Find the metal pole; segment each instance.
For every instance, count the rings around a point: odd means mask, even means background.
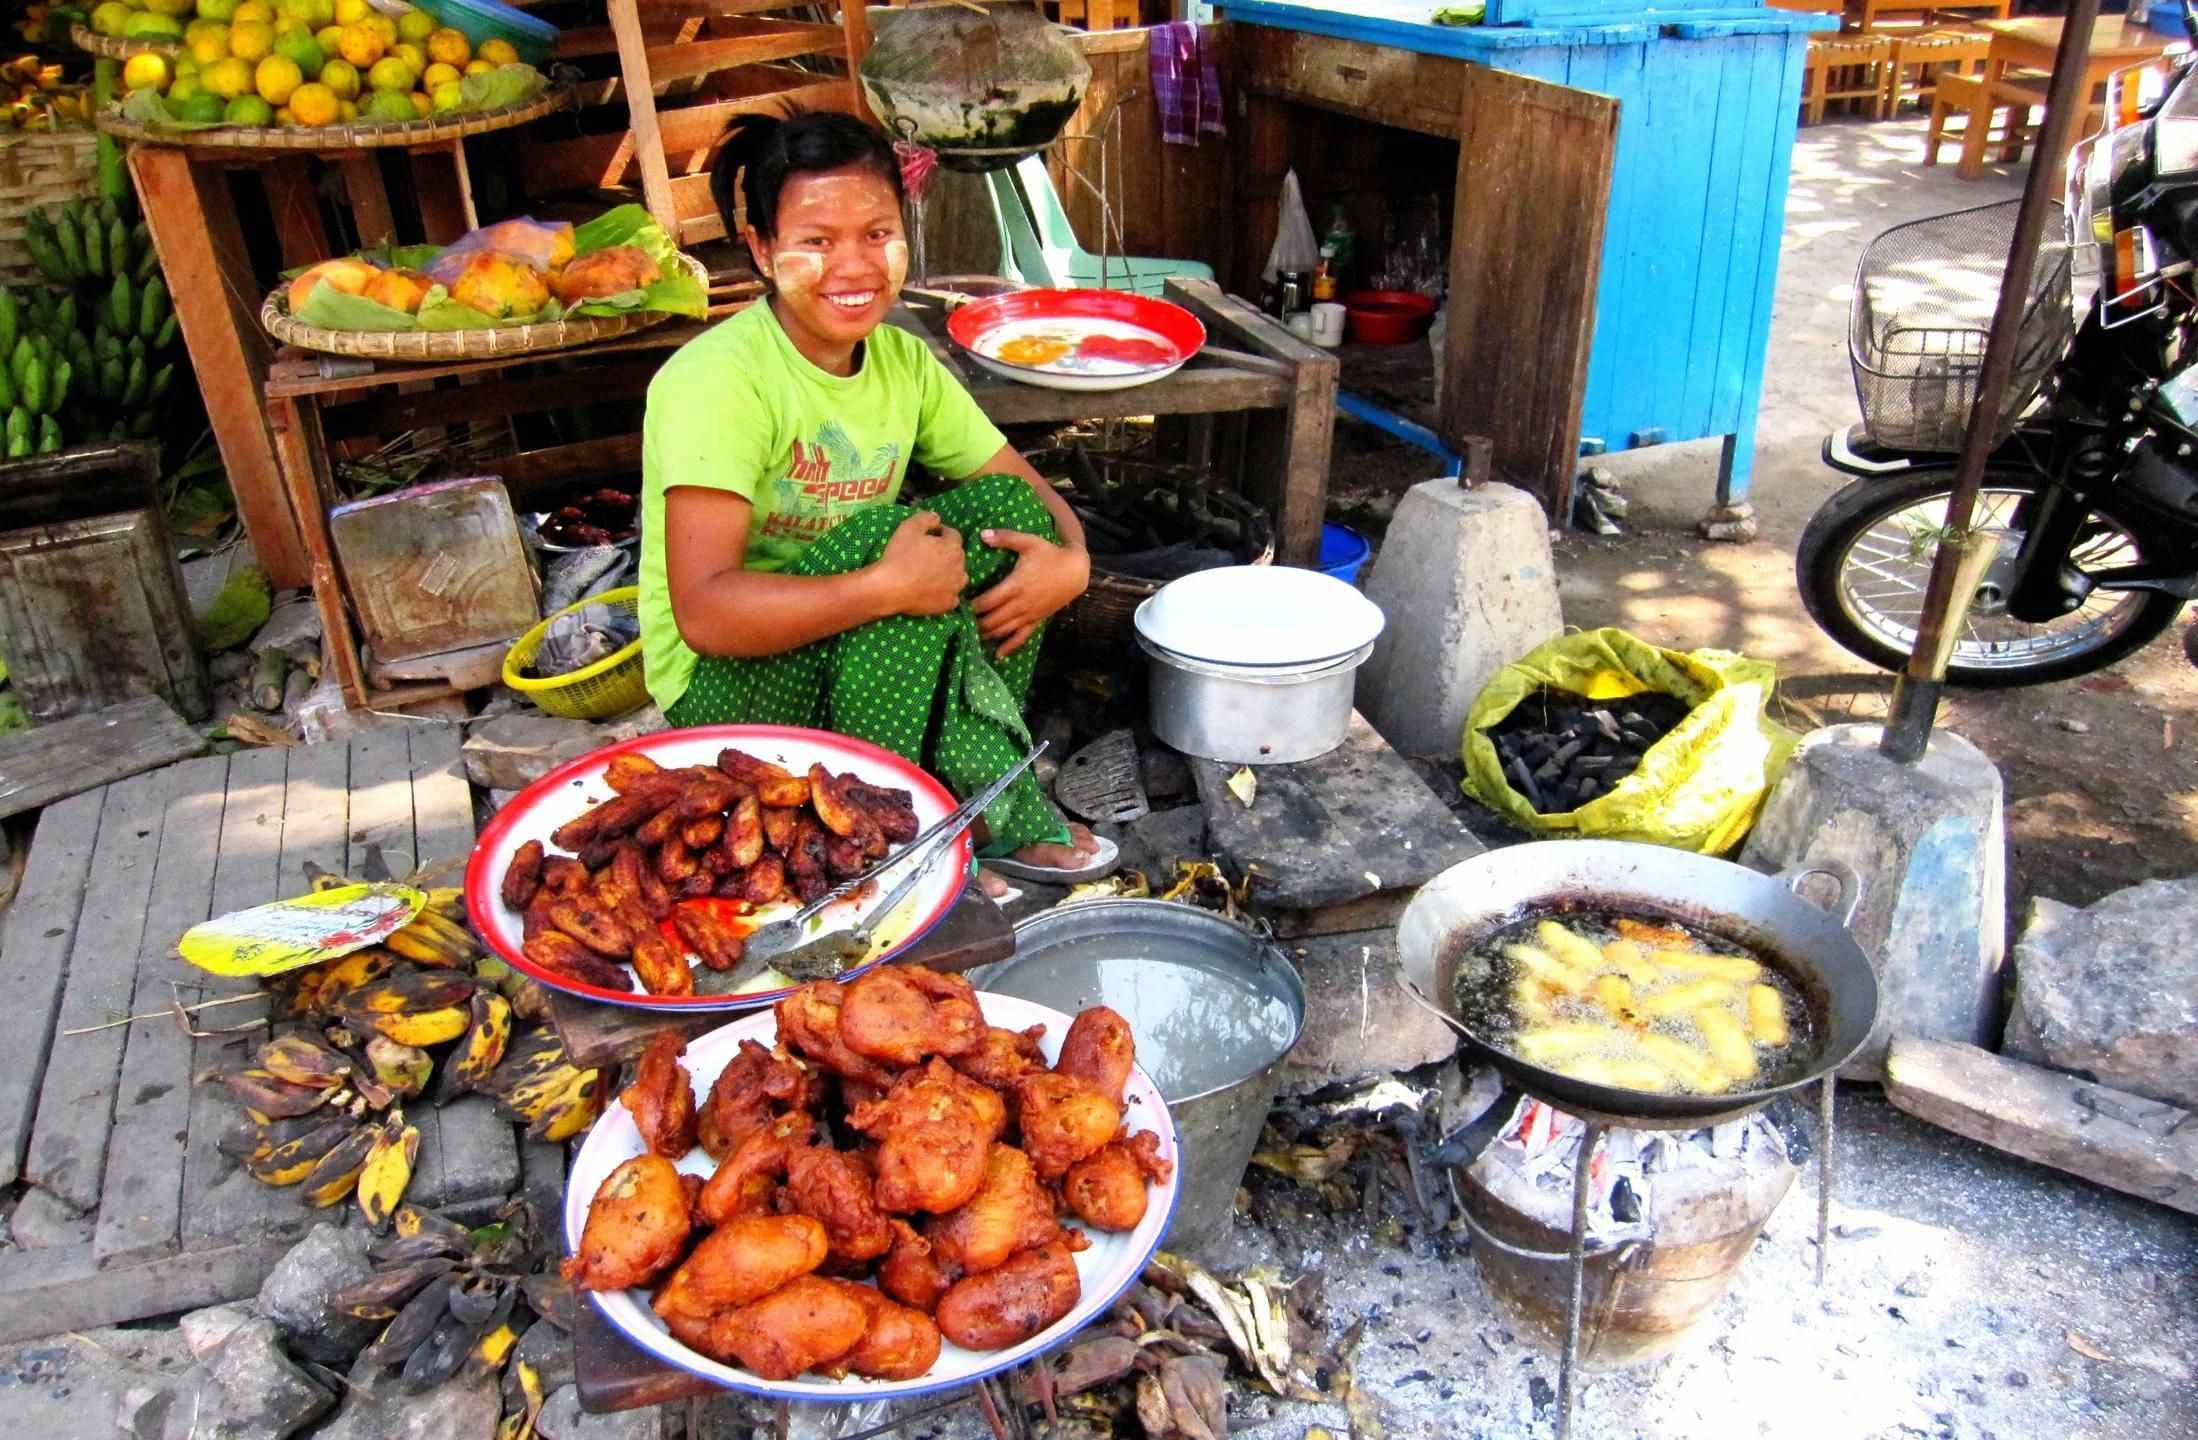
[[[1819,1139],[1819,1174],[1817,1223],[1816,1285],[1821,1289],[1826,1277],[1830,1207],[1835,1172],[1833,1148],[1834,1140],[1836,1074],[1826,1074],[1821,1081]]]
[[[1584,1275],[1588,1204],[1592,1186],[1591,1169],[1595,1153],[1604,1136],[1606,1126],[1599,1120],[1586,1120],[1575,1166],[1571,1232],[1569,1239],[1569,1284],[1565,1334],[1561,1359],[1556,1440],[1568,1440],[1574,1405],[1584,1302]]]
[[[1966,535],[1999,422],[2005,391],[2015,357],[2029,284],[2052,196],[2049,181],[2067,152],[2078,117],[2088,110],[2087,67],[2099,0],[2073,0],[2066,16],[2049,87],[2046,120],[2035,147],[1978,380],[1976,397],[1947,510],[1946,529],[1956,535]],[[1972,596],[1957,593],[1956,576],[1965,546],[1940,543],[1923,603],[1916,643],[1896,686],[1880,746],[1881,753],[1900,763],[1916,764],[1927,749],[1945,671],[1940,655],[1944,635],[1964,622]],[[1973,116],[1970,124],[1985,123],[1983,116]]]

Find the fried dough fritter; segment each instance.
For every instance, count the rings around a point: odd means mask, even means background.
[[[699,1115],[698,1139],[713,1160],[722,1160],[750,1133],[770,1127],[784,1113],[810,1111],[822,1098],[822,1088],[812,1073],[784,1055],[767,1049],[753,1039],[745,1040],[714,1081]]]
[[[644,1154],[625,1161],[607,1176],[592,1200],[577,1252],[563,1263],[561,1274],[575,1289],[614,1290],[644,1284],[674,1264],[683,1253],[692,1227],[686,1187],[672,1161],[657,1154]]]
[[[1040,1178],[1049,1182],[1060,1180],[1072,1165],[1088,1157],[1117,1135],[1123,1108],[1082,1078],[1055,1071],[1026,1077],[1016,1085],[1022,1148],[1028,1153]]]
[[[870,1324],[871,1308],[849,1293],[850,1283],[806,1274],[763,1298],[713,1318],[708,1336],[713,1345],[722,1347],[720,1358],[730,1357],[765,1380],[785,1380],[848,1355],[859,1344]]]
[[[1066,1316],[1081,1296],[1081,1284],[1072,1253],[1061,1243],[1019,1253],[994,1270],[957,1281],[941,1298],[934,1318],[944,1337],[970,1350],[995,1350],[1023,1342]]]
[[[818,980],[802,985],[773,1007],[779,1035],[788,1048],[839,1076],[881,1086],[891,1086],[896,1072],[850,1048],[839,1031],[846,988],[834,981]]]
[[[653,1309],[667,1320],[673,1316],[699,1320],[751,1303],[816,1270],[829,1252],[824,1226],[806,1215],[738,1216],[712,1230],[675,1270],[653,1298]]]
[[[1128,1021],[1116,1011],[1100,1004],[1078,1012],[1065,1035],[1054,1070],[1080,1078],[1118,1104],[1122,1102],[1126,1085],[1135,1063],[1135,1042]]]
[[[966,1204],[951,1212],[929,1218],[924,1225],[924,1235],[934,1255],[968,1275],[996,1269],[1014,1254],[1067,1238],[1058,1222],[1052,1197],[1039,1183],[1029,1157],[1014,1147],[995,1144],[989,1151],[980,1188]]]
[[[930,1314],[953,1281],[933,1252],[930,1244],[906,1221],[896,1217],[889,1221],[893,1239],[891,1248],[877,1270],[878,1284],[885,1293],[907,1305]]]
[[[1112,1141],[1070,1167],[1062,1183],[1063,1199],[1076,1218],[1096,1229],[1113,1232],[1134,1231],[1148,1209],[1147,1179],[1164,1184],[1173,1173],[1173,1165],[1158,1154],[1158,1135],[1144,1132]]]
[[[850,1049],[870,1059],[900,1067],[916,1066],[932,1055],[956,1056],[967,1053],[979,1043],[986,1028],[969,981],[958,975],[946,975],[913,965],[888,965],[877,968],[846,987],[838,1033]]]
[[[826,1228],[832,1254],[838,1259],[858,1263],[878,1258],[890,1249],[893,1237],[886,1215],[878,1208],[873,1191],[874,1178],[857,1153],[812,1146],[793,1153],[788,1166],[786,1191],[796,1212],[816,1219]]]
[[[666,1029],[652,1039],[637,1062],[635,1080],[621,1092],[620,1101],[630,1112],[645,1144],[652,1152],[676,1160],[694,1147],[697,1133],[697,1114],[691,1077],[677,1059],[685,1051],[685,1039],[678,1031]]]
[[[875,1379],[899,1380],[918,1378],[930,1370],[943,1347],[940,1331],[926,1311],[901,1304],[870,1286],[843,1281],[849,1295],[868,1311],[868,1322],[860,1342],[839,1362],[853,1373]]]
[[[958,1209],[969,1201],[983,1181],[987,1153],[997,1132],[977,1097],[993,1094],[956,1073],[936,1058],[925,1071],[905,1074],[882,1099],[858,1106],[849,1116],[850,1126],[878,1140],[876,1198],[881,1209],[896,1213],[928,1212],[936,1214]]]
[[[1039,1043],[1046,1028],[1042,1025],[1036,1025],[1020,1032],[989,1025],[971,1049],[951,1059],[951,1063],[961,1074],[997,1090],[1011,1090],[1017,1080],[1046,1069]]]

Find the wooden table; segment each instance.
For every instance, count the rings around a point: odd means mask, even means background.
[[[1830,5],[1828,13],[1844,13],[1847,29],[1867,33],[1879,28],[1880,22],[1889,18],[1930,23],[1974,23],[1986,18],[2006,18],[2009,14],[2014,0],[1973,0],[1972,4],[1958,0],[1841,0]],[[1805,0],[1770,0],[1781,8],[1819,8]]]
[[[464,677],[407,680],[399,674],[370,675],[359,651],[326,521],[328,508],[341,501],[331,465],[331,431],[380,436],[486,416],[565,410],[596,401],[639,398],[663,360],[702,328],[694,322],[674,322],[586,348],[499,360],[423,365],[378,364],[362,373],[323,375],[319,357],[289,348],[277,353],[262,389],[274,452],[297,526],[338,681],[350,708],[388,709],[433,700],[486,681]],[[892,318],[923,337],[997,425],[1052,424],[1123,417],[1230,417],[1226,425],[1199,420],[1217,448],[1220,473],[1241,475],[1245,491],[1275,515],[1278,559],[1308,566],[1318,557],[1339,369],[1335,356],[1298,339],[1269,317],[1206,281],[1169,281],[1169,297],[1201,318],[1213,349],[1166,379],[1132,389],[1093,393],[1048,390],[998,378],[967,363],[945,340],[943,311],[932,305],[903,306]],[[519,501],[534,491],[596,477],[631,477],[640,465],[640,435],[636,431],[560,444],[488,462]]]
[[[1997,104],[2008,102],[2000,98],[2000,86],[2010,70],[2034,71],[2051,76],[2065,23],[2055,16],[1981,21],[1978,26],[1992,36],[1976,105],[1967,122],[1958,174],[1965,180],[1983,176],[1991,113]],[[2122,16],[2100,16],[2094,26],[2083,91],[2088,96],[2096,93],[2112,73],[2156,58],[2180,41],[2140,25],[2127,24]],[[2028,103],[2027,95],[2014,103]]]

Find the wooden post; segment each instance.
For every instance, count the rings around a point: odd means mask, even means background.
[[[641,173],[644,202],[653,217],[676,238],[681,231],[664,155],[660,126],[653,94],[646,83],[635,83],[635,78],[651,75],[647,41],[635,0],[608,0],[608,13],[617,47],[627,100],[636,162]]]
[[[381,171],[379,153],[370,151],[342,158],[339,162],[361,247],[365,248],[394,243],[396,236],[394,219]]]
[[[1618,102],[1609,98],[1475,65],[1465,66],[1443,376],[1436,429],[1454,450],[1473,434],[1491,438],[1498,474],[1539,491],[1560,524],[1570,510],[1618,123]]]
[[[276,589],[308,584],[308,570],[298,526],[286,500],[260,393],[267,373],[268,346],[257,322],[258,295],[236,216],[217,168],[198,164],[179,146],[132,146],[128,161],[169,287],[189,356],[241,515],[259,562]]]
[[[313,183],[308,161],[300,155],[266,162],[258,168],[271,210],[284,268],[294,268],[331,258],[333,251],[321,214],[319,197]]]

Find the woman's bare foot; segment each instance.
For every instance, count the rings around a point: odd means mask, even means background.
[[[980,865],[977,874],[977,883],[981,894],[988,900],[998,901],[1017,893],[1007,880],[990,869]]]
[[[1098,850],[1098,840],[1086,826],[1069,821],[1071,843],[1042,842],[1024,846],[1012,852],[1012,858],[1024,864],[1069,870],[1082,868]]]

